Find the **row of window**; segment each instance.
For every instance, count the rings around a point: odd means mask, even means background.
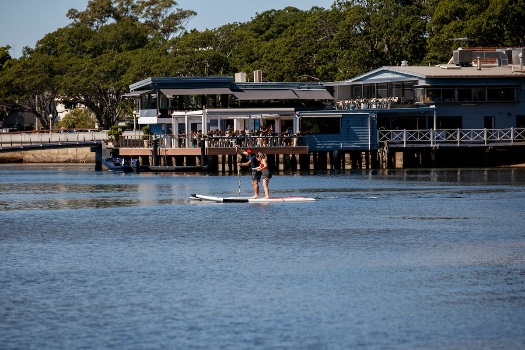
[[[378,128],[388,130],[409,130],[428,129],[433,128],[433,116],[427,116],[399,117],[387,115],[389,116],[378,116]],[[341,131],[341,118],[301,118],[301,131],[306,133],[323,134],[339,134]],[[438,130],[451,129],[455,129],[462,128],[462,116],[439,116],[436,121],[436,126]],[[491,129],[496,128],[494,116],[484,116],[484,128]],[[516,128],[525,128],[525,115],[516,115]]]
[[[517,99],[517,91],[515,87],[446,87],[439,88],[429,87],[414,87],[414,82],[398,82],[396,83],[387,83],[367,84],[353,85],[351,88],[351,99],[358,99],[390,98],[394,97],[422,102],[515,102]]]
[[[462,88],[454,88],[415,88],[416,101],[421,102],[515,102],[517,99],[516,94],[517,92],[515,87],[484,87]]]
[[[164,95],[160,95],[158,106],[161,113],[166,113],[170,110],[180,111],[185,110],[200,110],[206,108],[234,108],[238,107],[251,108],[289,107],[300,108],[314,108],[323,109],[325,104],[321,101],[313,100],[303,100],[299,99],[295,100],[246,100],[240,101],[232,95],[222,94],[224,95],[184,95],[168,97]],[[144,109],[157,109],[157,94],[142,94],[140,100],[140,105],[135,105],[135,110]]]

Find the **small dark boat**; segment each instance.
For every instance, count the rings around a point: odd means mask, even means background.
[[[126,161],[122,158],[110,157],[112,158],[104,158],[102,161],[103,165],[107,167],[109,171],[120,172],[133,172],[134,170],[130,163]]]

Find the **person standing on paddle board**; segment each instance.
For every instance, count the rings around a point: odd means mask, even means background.
[[[239,161],[238,166],[249,166],[251,170],[252,181],[252,185],[254,192],[253,198],[258,198],[259,194],[259,183],[262,175],[261,171],[255,170],[260,164],[253,150],[249,148],[245,151],[244,151],[236,146],[236,151],[239,153],[248,157],[248,161],[243,163]]]
[[[269,183],[271,177],[272,177],[271,173],[268,168],[267,158],[264,154],[259,152],[256,158],[259,162],[259,166],[253,169],[261,172],[261,176],[263,180],[263,188],[265,193],[265,197],[266,199],[270,199]]]

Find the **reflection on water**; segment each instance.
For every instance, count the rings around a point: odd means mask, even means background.
[[[318,198],[315,203],[225,204],[206,204],[189,200],[191,192],[234,197],[238,191],[238,176],[175,174],[116,174],[92,171],[91,166],[5,166],[0,166],[0,301],[0,338],[4,349],[34,348],[45,349],[98,348],[262,348],[471,349],[490,348],[521,349],[525,347],[525,272],[524,197],[525,169],[488,169],[353,171],[343,174],[276,174],[270,184],[274,196],[308,195]],[[250,179],[246,175],[241,178],[242,195],[251,193]]]

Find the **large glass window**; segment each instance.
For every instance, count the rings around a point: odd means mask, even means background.
[[[443,88],[442,91],[442,101],[447,102],[452,102],[456,101],[456,90],[453,88]]]
[[[362,98],[362,85],[355,85],[351,87],[351,94],[352,98],[357,99]]]
[[[513,88],[488,88],[487,92],[487,96],[489,101],[499,101],[503,102],[504,101],[506,102],[515,101],[515,89]]]
[[[461,102],[468,102],[472,101],[472,89],[468,88],[462,88],[458,89],[458,100]]]
[[[363,98],[372,98],[372,86],[368,84],[364,85],[363,86]]]
[[[401,83],[393,83],[392,86],[392,96],[390,97],[403,97],[403,84]]]
[[[387,84],[385,83],[381,83],[383,84],[377,84],[377,88],[376,97],[379,98],[385,98],[389,97],[388,94]]]
[[[486,101],[486,94],[487,90],[484,88],[473,88],[472,91],[472,95],[473,101]]]
[[[462,128],[462,118],[459,116],[448,116],[444,117],[437,117],[436,122],[437,129],[455,129]]]
[[[340,134],[341,129],[340,124],[341,118],[337,117],[336,118],[328,117],[321,117],[317,118],[313,117],[308,117],[306,118],[301,118],[301,131],[303,132],[315,134]]]
[[[427,94],[426,101],[429,102],[438,102],[442,101],[441,93],[441,89],[439,89],[429,88],[431,89],[427,89]]]

